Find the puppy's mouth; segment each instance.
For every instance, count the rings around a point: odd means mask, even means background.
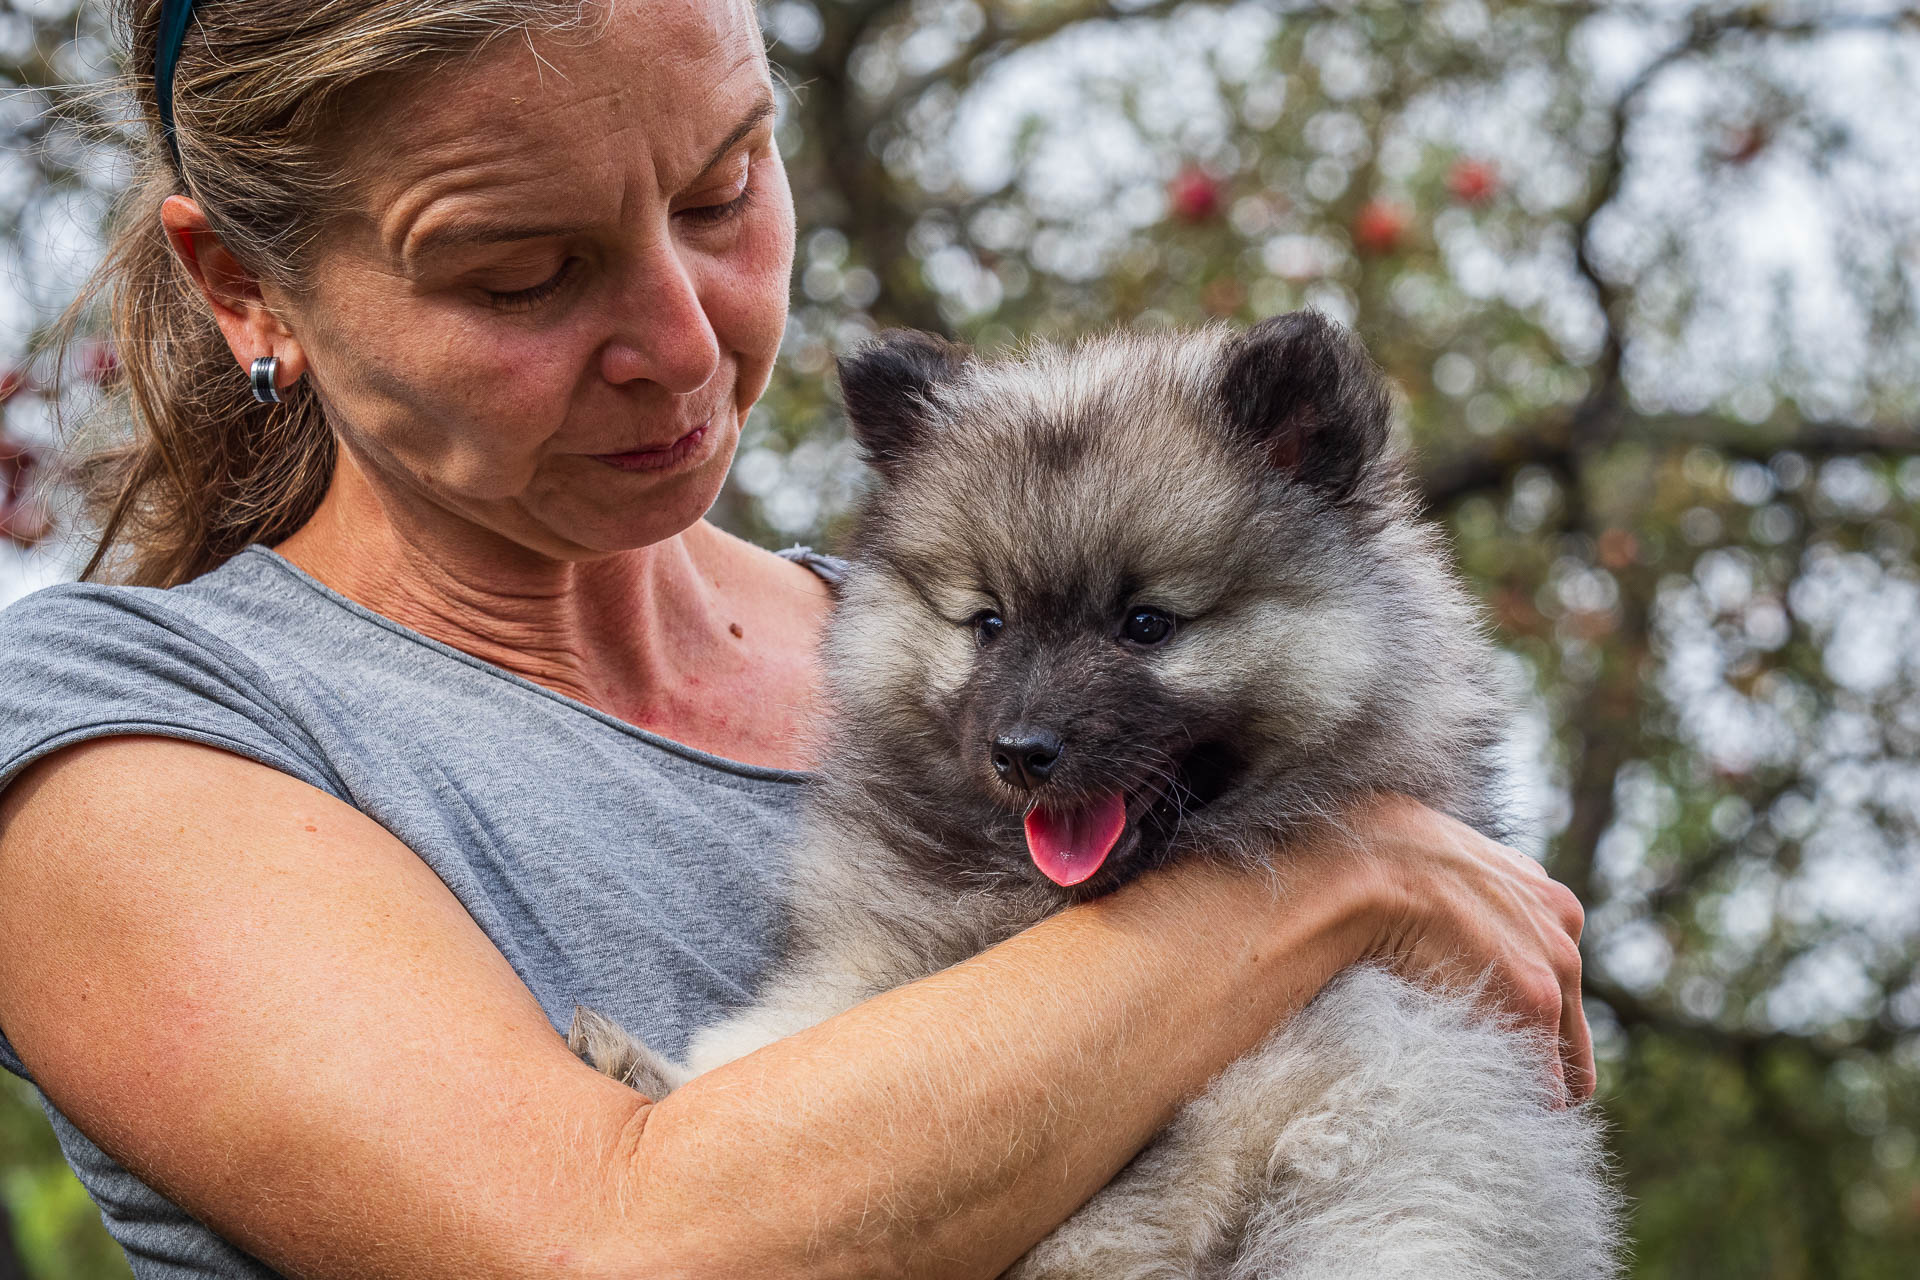
[[[1100,870],[1128,827],[1127,802],[1123,793],[1113,792],[1095,798],[1081,807],[1061,811],[1042,804],[1035,805],[1025,815],[1025,830],[1030,856],[1043,875],[1062,887],[1075,886],[1090,878]]]
[[[1092,878],[1120,854],[1139,854],[1145,845],[1165,846],[1177,832],[1181,820],[1220,798],[1240,770],[1239,762],[1223,744],[1205,744],[1188,753],[1171,775],[1125,792],[1118,791],[1078,797],[1061,804],[1036,803],[1026,812],[1024,826],[1030,857],[1039,872],[1061,887],[1075,887]]]

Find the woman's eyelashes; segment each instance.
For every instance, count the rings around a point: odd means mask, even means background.
[[[503,310],[525,310],[551,298],[572,282],[581,264],[581,258],[569,257],[563,261],[557,270],[547,279],[531,287],[508,291],[485,290],[490,305]]]
[[[741,187],[737,195],[723,202],[689,207],[680,211],[679,216],[701,227],[714,226],[729,221],[744,212],[750,201],[752,193],[751,185]]]

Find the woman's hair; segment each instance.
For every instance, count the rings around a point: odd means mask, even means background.
[[[83,576],[107,575],[140,585],[171,586],[211,569],[251,542],[283,539],[312,516],[332,476],[336,445],[317,398],[304,382],[284,392],[285,404],[258,404],[201,295],[166,243],[159,208],[174,193],[193,197],[223,244],[249,272],[297,296],[328,222],[347,205],[349,168],[364,140],[352,136],[357,122],[378,118],[381,93],[402,93],[416,78],[509,34],[586,29],[591,0],[198,0],[176,69],[173,106],[177,154],[163,134],[153,71],[162,0],[115,0],[128,49],[122,84],[141,114],[133,175],[116,208],[104,261],[61,325],[61,347],[104,308],[119,365],[115,395],[95,411],[118,422],[114,439],[78,457],[73,474],[102,537]]]

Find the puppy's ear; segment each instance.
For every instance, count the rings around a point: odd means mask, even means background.
[[[1386,448],[1391,398],[1383,377],[1356,338],[1318,312],[1303,309],[1263,321],[1227,348],[1220,384],[1222,406],[1229,430],[1263,449],[1271,464],[1338,501],[1349,498]]]
[[[850,426],[869,463],[883,474],[891,476],[929,432],[938,413],[936,405],[939,385],[955,376],[967,360],[967,350],[932,334],[908,330],[887,330],[837,364],[841,390]]]

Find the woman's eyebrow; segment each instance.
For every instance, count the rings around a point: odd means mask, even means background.
[[[771,96],[763,96],[748,112],[720,144],[715,147],[699,171],[703,174],[717,166],[726,156],[736,146],[776,110]]]
[[[416,239],[407,249],[407,257],[416,259],[451,249],[476,245],[553,238],[564,238],[583,234],[588,224],[565,224],[531,225],[484,222],[464,222],[444,225],[429,231]]]

